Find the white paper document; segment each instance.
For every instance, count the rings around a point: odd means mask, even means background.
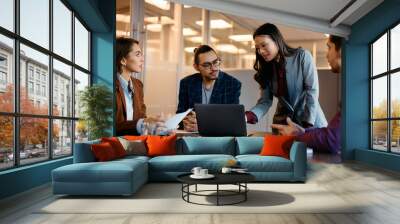
[[[165,122],[165,125],[168,131],[169,130],[176,129],[179,124],[193,109],[191,108],[186,111],[181,113],[176,114]]]

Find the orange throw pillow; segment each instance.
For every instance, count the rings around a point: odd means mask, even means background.
[[[109,142],[112,147],[114,151],[117,158],[125,157],[126,155],[126,151],[123,147],[121,143],[119,141],[117,137],[107,137],[109,138],[104,137],[100,140],[103,142]]]
[[[295,139],[295,136],[291,136],[273,135],[265,135],[264,140],[264,144],[262,149],[260,153],[260,155],[265,156],[278,156],[283,157],[289,159],[290,155],[290,149]]]
[[[146,135],[142,136],[138,136],[128,135],[126,136],[122,136],[127,140],[131,141],[135,141],[139,140],[142,141],[146,141],[146,140],[148,136]]]
[[[147,138],[148,156],[155,157],[153,156],[170,155],[175,155],[176,153],[176,142],[177,136],[175,135],[171,135],[173,136],[148,136]]]
[[[91,149],[96,159],[96,160],[101,162],[103,161],[107,161],[112,160],[117,158],[117,157],[114,150],[109,142],[104,142],[97,144],[93,144],[91,145]]]

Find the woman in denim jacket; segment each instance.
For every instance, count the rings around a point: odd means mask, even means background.
[[[297,123],[306,128],[311,127],[324,127],[328,124],[318,101],[319,89],[317,70],[310,52],[300,48],[292,48],[286,43],[279,30],[274,24],[266,23],[258,28],[253,34],[256,50],[256,59],[254,68],[257,72],[253,78],[259,83],[261,91],[261,96],[254,107],[249,111],[246,112],[246,118],[248,123],[255,124],[267,113],[271,106],[274,96],[279,99],[273,122],[275,124],[286,124],[286,117],[289,117]]]

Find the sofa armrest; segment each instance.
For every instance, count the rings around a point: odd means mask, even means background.
[[[92,141],[81,143],[76,143],[74,144],[73,163],[78,163],[95,162],[96,160],[91,150],[91,145],[100,143],[99,139],[94,141]]]
[[[307,152],[305,143],[294,141],[291,147],[290,154],[290,159],[293,163],[293,177],[294,181],[304,181],[306,180],[307,162]]]

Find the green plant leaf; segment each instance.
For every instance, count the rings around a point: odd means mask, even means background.
[[[84,120],[88,130],[90,140],[95,139],[111,135],[107,130],[111,128],[112,122],[112,102],[113,98],[112,91],[106,86],[102,84],[94,84],[93,86],[87,87],[79,93],[80,98],[79,105],[82,110],[81,119]]]

